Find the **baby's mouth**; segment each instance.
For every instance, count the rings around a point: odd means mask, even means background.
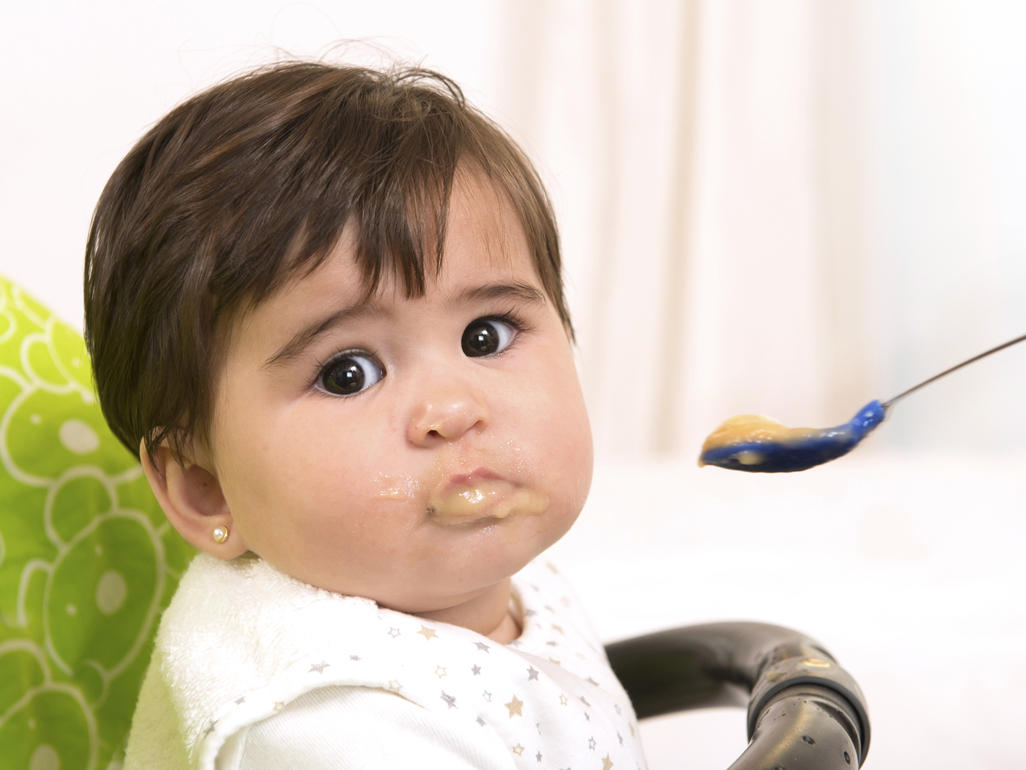
[[[539,515],[548,508],[548,496],[485,472],[476,472],[465,476],[454,477],[438,485],[429,496],[427,505],[430,518],[439,522],[457,524],[484,519],[502,520],[512,515]]]

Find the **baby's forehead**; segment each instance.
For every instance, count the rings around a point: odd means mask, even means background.
[[[548,295],[520,220],[508,197],[488,181],[467,180],[455,185],[447,203],[441,248],[436,238],[426,238],[401,255],[363,232],[355,218],[344,225],[336,242],[320,256],[302,258],[294,255],[286,269],[286,275],[260,297],[252,297],[234,318],[238,322],[259,308],[282,309],[304,304],[341,305],[356,309],[364,305],[389,306],[407,300],[471,292],[483,286],[520,285],[534,287],[544,297]]]
[[[366,299],[404,296],[411,299],[439,289],[439,279],[451,263],[458,262],[458,269],[488,271],[498,276],[530,275],[540,281],[537,259],[528,240],[524,225],[509,195],[498,183],[478,171],[456,174],[450,196],[447,200],[423,212],[412,212],[407,225],[407,232],[420,235],[419,241],[409,244],[406,250],[397,249],[395,242],[382,244],[379,233],[367,233],[355,219],[346,222],[337,241],[321,263],[333,257],[340,258],[346,270],[351,274],[350,283]],[[319,264],[305,274],[313,273],[320,268]]]

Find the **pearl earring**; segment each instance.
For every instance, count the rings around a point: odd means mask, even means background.
[[[229,531],[227,526],[216,526],[212,532],[212,537],[215,542],[219,544],[226,542],[229,536]]]

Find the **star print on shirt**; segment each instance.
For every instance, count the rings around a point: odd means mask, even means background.
[[[503,705],[505,705],[509,712],[509,717],[518,716],[522,716],[522,710],[523,702],[521,701],[514,695],[511,701]]]
[[[344,643],[328,657],[316,658],[316,645],[298,660],[297,674],[312,688],[340,679],[359,679],[354,686],[375,686],[386,697],[396,692],[447,720],[460,720],[467,741],[489,741],[508,763],[523,770],[561,767],[561,761],[573,762],[573,770],[622,770],[633,767],[638,750],[633,743],[639,731],[631,722],[630,705],[622,697],[600,656],[585,655],[588,637],[577,628],[577,618],[555,618],[539,606],[537,614],[524,607],[522,616],[535,615],[537,621],[528,623],[521,650],[473,635],[451,632],[446,626],[428,627],[423,618],[382,616],[372,631],[371,641],[360,647]],[[257,701],[246,701],[247,709],[233,710],[232,720],[247,718]],[[270,692],[258,698],[260,705],[283,697],[286,693]],[[196,721],[195,733],[202,734],[213,714],[204,714],[205,719]],[[513,686],[525,694],[526,701],[514,692],[506,702],[501,699]],[[558,594],[548,594],[550,607],[559,608]],[[224,732],[227,721],[223,721],[206,741]],[[316,677],[301,676],[303,662]],[[507,721],[501,722],[501,707],[507,708]],[[568,668],[560,672],[561,660],[567,660]],[[276,709],[291,708],[284,703],[275,703]],[[588,663],[577,667],[575,657]],[[516,745],[521,751],[509,759]],[[478,662],[487,654],[487,665]],[[437,687],[444,680],[447,690]]]

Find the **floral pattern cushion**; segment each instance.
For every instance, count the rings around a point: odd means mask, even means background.
[[[118,767],[135,700],[149,656],[157,621],[193,551],[168,524],[149,489],[137,460],[121,445],[106,426],[93,389],[88,358],[81,335],[4,278],[0,277],[0,747],[0,767],[41,769]]]

